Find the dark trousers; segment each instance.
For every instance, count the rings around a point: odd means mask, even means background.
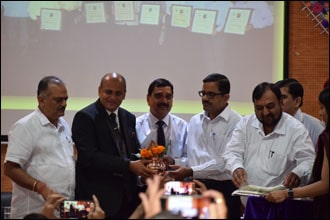
[[[228,209],[228,219],[240,219],[241,215],[241,201],[239,196],[232,196],[231,193],[235,190],[237,189],[233,184],[231,180],[220,181],[208,179],[198,179],[206,185],[207,189],[213,189],[222,192],[225,198],[227,207]]]
[[[107,219],[128,219],[130,216],[135,210],[141,202],[140,197],[139,199],[138,194],[132,194],[129,196],[126,195],[127,192],[125,192],[123,196],[124,196],[124,198],[121,207],[117,213],[115,215],[111,214],[110,215]],[[139,191],[140,193],[140,190]]]

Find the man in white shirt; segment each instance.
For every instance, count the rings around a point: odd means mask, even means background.
[[[238,187],[249,184],[267,187],[277,186],[282,184],[286,187],[291,188],[306,184],[309,179],[315,157],[315,151],[310,137],[307,130],[304,125],[294,118],[281,110],[281,93],[279,88],[273,84],[264,82],[257,85],[253,91],[252,98],[253,98],[255,114],[250,115],[243,117],[237,125],[234,131],[231,139],[227,145],[224,156],[226,164],[226,168],[232,173],[232,182]]]
[[[204,111],[193,116],[188,124],[187,143],[187,167],[171,166],[176,171],[170,171],[169,176],[178,180],[182,180],[189,177],[202,181],[208,189],[216,189],[224,194],[228,208],[228,218],[239,219],[241,203],[238,197],[231,196],[231,193],[237,188],[232,184],[230,173],[226,171],[223,156],[225,146],[229,141],[236,124],[240,120],[241,116],[230,108],[228,103],[230,96],[230,83],[227,77],[221,74],[213,73],[206,76],[203,80],[203,86],[201,91],[199,91]]]
[[[173,103],[173,96],[174,92],[172,83],[166,79],[158,78],[149,85],[148,92],[146,97],[149,108],[149,112],[137,117],[136,122],[136,130],[139,141],[142,148],[148,147],[152,140],[156,143],[160,144],[160,140],[158,140],[158,121],[164,122],[161,126],[163,130],[165,138],[165,143],[161,144],[161,145],[165,144],[166,150],[166,154],[164,157],[165,163],[183,165],[186,163],[186,151],[184,147],[187,131],[187,122],[183,119],[170,113]]]
[[[283,111],[289,114],[297,119],[302,123],[303,123],[307,130],[308,130],[312,140],[315,150],[317,150],[317,144],[318,138],[324,129],[324,127],[320,120],[306,113],[302,112],[301,107],[303,104],[303,100],[304,90],[301,84],[295,79],[291,78],[286,78],[275,83],[280,89],[282,96],[282,101],[281,106]]]
[[[9,132],[8,145],[4,163],[4,172],[13,182],[13,186],[11,206],[11,219],[18,219],[32,213],[40,213],[48,196],[53,193],[58,193],[67,199],[74,199],[75,181],[75,161],[73,143],[71,137],[71,131],[67,122],[63,119],[68,97],[66,88],[63,82],[58,78],[54,76],[49,76],[42,79],[39,83],[37,93],[38,97],[38,107],[35,111],[24,117],[15,123]],[[54,213],[59,218],[59,212]]]

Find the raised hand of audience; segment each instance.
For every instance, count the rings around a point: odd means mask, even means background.
[[[53,193],[48,196],[45,204],[41,212],[41,214],[45,215],[47,218],[51,219],[55,219],[57,218],[54,213],[55,210],[59,210],[60,208],[60,203],[64,201],[66,198],[60,194],[58,193]]]
[[[105,213],[101,207],[97,198],[94,194],[92,197],[93,198],[93,202],[92,204],[91,202],[90,211],[87,217],[89,219],[104,219],[105,217]]]
[[[144,210],[145,215],[144,218],[150,218],[154,216],[162,211],[161,202],[161,197],[162,197],[164,193],[164,189],[161,185],[162,179],[163,177],[158,175],[154,175],[153,178],[148,178],[146,179],[147,187],[146,193],[141,192],[139,195],[140,199],[141,198]]]
[[[195,190],[194,194],[203,194],[201,193],[207,190],[207,189],[206,185],[202,182],[196,179],[191,180],[195,183]]]
[[[210,197],[215,201],[211,203],[209,209],[209,219],[226,219],[227,217],[227,208],[226,204],[225,199],[222,193],[216,190],[210,189],[203,192],[202,195],[206,197]]]

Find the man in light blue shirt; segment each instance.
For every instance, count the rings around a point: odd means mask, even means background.
[[[317,144],[318,138],[321,132],[325,129],[320,120],[308,114],[301,111],[301,107],[303,104],[303,100],[304,90],[302,85],[295,79],[291,78],[287,78],[279,81],[275,84],[280,88],[282,96],[282,104],[281,106],[283,111],[289,114],[297,119],[302,123],[303,123],[307,130],[308,130],[314,146],[317,151]]]
[[[136,131],[142,149],[146,147],[153,141],[157,144],[159,141],[157,136],[158,126],[157,121],[162,121],[164,122],[162,126],[164,132],[165,138],[166,155],[164,157],[165,163],[183,165],[186,163],[186,151],[184,147],[187,131],[186,132],[187,122],[183,119],[170,113],[173,103],[173,96],[174,92],[172,83],[166,79],[158,78],[149,85],[148,92],[146,99],[149,106],[149,112],[137,117],[136,122]]]

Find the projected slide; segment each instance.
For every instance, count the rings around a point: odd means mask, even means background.
[[[101,77],[108,72],[118,72],[124,75],[127,81],[127,93],[123,106],[138,116],[149,110],[145,99],[149,84],[155,79],[161,77],[170,80],[174,86],[174,101],[172,111],[188,121],[192,115],[202,111],[202,105],[198,92],[202,86],[202,80],[207,74],[217,72],[227,75],[231,83],[231,92],[230,103],[232,108],[243,115],[253,113],[251,94],[254,86],[263,81],[276,81],[283,77],[284,5],[284,1],[125,1],[1,1],[1,134],[5,136],[14,122],[37,107],[36,91],[39,80],[46,75],[57,75],[67,84],[69,98],[65,117],[70,124],[75,112],[97,99],[97,90]]]

